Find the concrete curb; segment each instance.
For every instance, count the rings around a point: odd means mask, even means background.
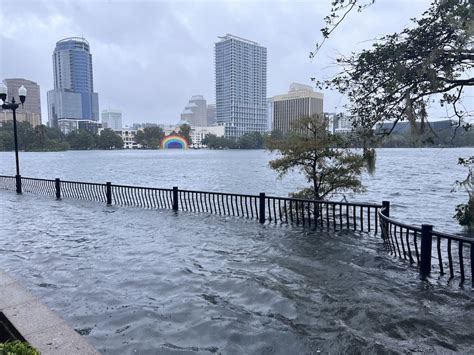
[[[86,342],[84,338],[70,327],[52,311],[22,287],[19,283],[4,272],[0,270],[0,310],[8,319],[23,337],[35,348],[40,351],[42,355],[57,355],[61,354],[76,355],[82,354],[89,355],[98,355],[99,353],[90,345]]]

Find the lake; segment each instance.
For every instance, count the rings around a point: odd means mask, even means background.
[[[57,200],[52,197],[28,194],[18,195],[12,191],[0,190],[0,266],[21,282],[104,354],[221,354],[416,353],[468,353],[474,348],[474,300],[470,286],[459,287],[458,279],[451,282],[445,277],[420,280],[417,268],[386,253],[380,237],[348,230],[327,232],[286,225],[260,224],[253,220],[205,214],[134,208],[70,199]],[[279,181],[267,162],[276,156],[264,151],[201,151],[77,151],[46,153],[20,153],[23,176],[168,187],[175,186],[186,189],[286,195],[306,184],[297,171]],[[466,172],[456,164],[459,156],[473,155],[473,149],[379,149],[375,174],[362,177],[368,192],[347,199],[372,202],[391,201],[393,217],[414,223],[432,223],[441,230],[463,233],[452,217],[455,205],[466,200],[465,192],[450,193],[454,181],[465,177]],[[0,153],[0,174],[12,175],[14,171],[14,153]]]
[[[168,188],[175,186],[185,189],[255,194],[262,192],[273,195],[284,196],[305,186],[306,182],[296,171],[280,181],[274,171],[269,168],[268,162],[277,156],[263,150],[225,150],[221,151],[203,150],[122,150],[110,151],[20,152],[21,174],[26,177],[55,178],[92,182],[103,182],[110,181],[114,183]],[[458,157],[466,157],[474,154],[474,148],[422,148],[418,149],[377,149],[376,171],[373,176],[364,174],[363,181],[367,188],[367,193],[346,197],[349,201],[353,200],[379,203],[383,200],[389,200],[392,205],[392,217],[414,224],[433,224],[436,230],[454,233],[464,233],[453,217],[456,205],[467,202],[467,195],[466,191],[451,192],[455,181],[464,179],[467,174],[466,169],[457,165]],[[0,152],[0,174],[14,175],[14,152]],[[338,196],[335,200],[340,200],[343,196]]]

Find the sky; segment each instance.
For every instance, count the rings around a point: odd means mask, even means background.
[[[77,36],[86,38],[90,45],[93,63],[94,89],[99,95],[99,110],[113,108],[122,110],[124,125],[142,122],[176,124],[186,104],[192,95],[204,95],[208,103],[215,103],[214,46],[220,36],[229,33],[255,41],[267,48],[267,97],[286,93],[292,81],[312,85],[311,77],[322,79],[330,77],[335,71],[334,61],[339,53],[345,54],[369,47],[377,37],[397,31],[410,24],[410,18],[420,16],[429,6],[430,0],[379,0],[361,13],[354,12],[350,14],[314,59],[309,59],[309,53],[321,39],[320,29],[324,26],[323,17],[329,14],[331,0],[295,1],[223,1],[93,0],[71,1],[49,0],[0,0],[0,79],[19,77],[35,81],[40,85],[43,123],[47,123],[47,108],[46,91],[53,89],[52,53],[56,42],[63,38]],[[324,91],[324,112],[342,112],[344,98],[335,91]]]

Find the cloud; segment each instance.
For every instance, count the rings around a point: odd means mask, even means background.
[[[331,0],[305,1],[83,1],[44,1],[2,0],[2,9],[15,8],[14,16],[0,13],[0,77],[22,77],[39,82],[42,91],[43,123],[47,121],[46,92],[53,88],[52,55],[56,41],[69,36],[83,36],[90,42],[93,61],[95,90],[99,93],[100,110],[110,107],[123,109],[124,123],[146,122],[175,123],[191,95],[203,94],[210,104],[214,102],[214,45],[218,36],[230,33],[259,42],[268,49],[268,96],[284,93],[291,82],[310,83],[310,77],[331,75],[331,59],[338,52],[348,53],[352,50],[371,45],[365,40],[394,31],[409,23],[409,18],[420,15],[429,5],[429,0],[378,1],[361,14],[353,13],[341,26],[316,59],[311,61],[308,55],[320,37],[319,29],[323,26],[323,18],[329,11]],[[335,93],[325,92],[325,108],[332,111],[341,101],[341,97]]]

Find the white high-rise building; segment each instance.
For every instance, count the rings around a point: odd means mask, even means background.
[[[109,128],[115,131],[118,131],[122,129],[122,112],[119,110],[111,109],[107,109],[109,110],[104,110],[101,112],[102,120],[102,125],[104,129]]]
[[[244,133],[257,132],[264,133],[267,129],[267,99],[266,95],[267,89],[267,49],[255,42],[228,34],[221,37],[219,42],[215,43],[215,66],[216,88],[216,124],[225,126],[225,137],[230,138],[240,138]]]

